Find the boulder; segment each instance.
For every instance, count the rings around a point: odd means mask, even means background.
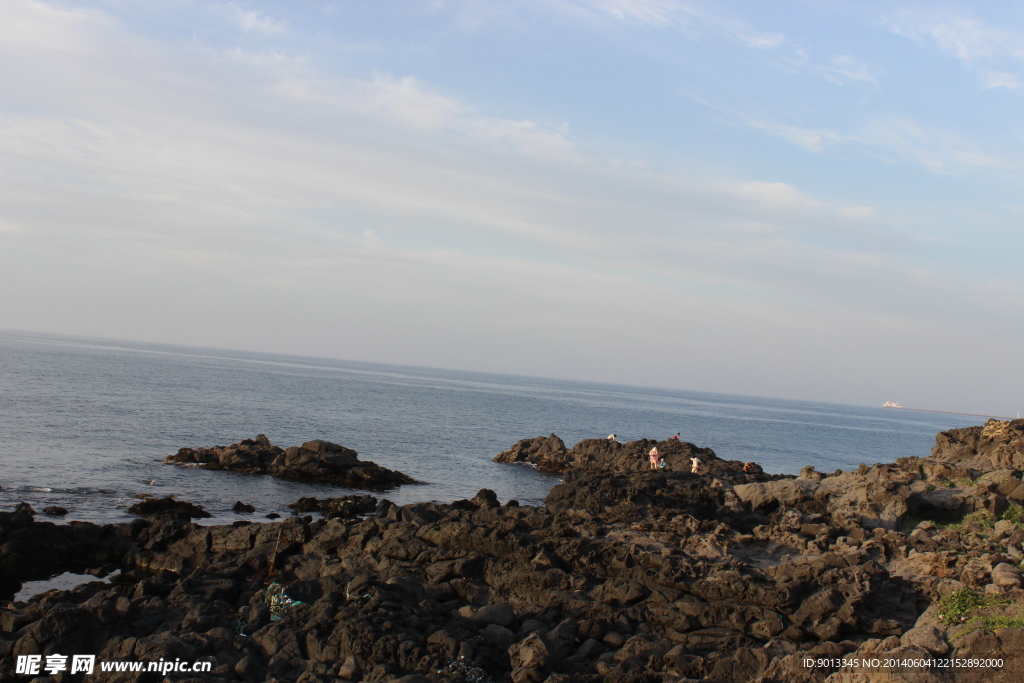
[[[177,500],[172,496],[161,498],[148,498],[127,508],[128,513],[142,516],[167,515],[180,519],[205,518],[212,516],[200,506],[189,502]]]
[[[494,462],[505,463],[526,463],[531,464],[544,471],[561,472],[565,470],[567,466],[566,454],[567,450],[564,442],[556,435],[552,433],[547,437],[540,436],[521,440],[507,450],[500,453],[494,458]]]
[[[1024,573],[1018,568],[1007,563],[1000,563],[991,569],[991,575],[992,583],[1003,588],[1019,588],[1024,587]]]

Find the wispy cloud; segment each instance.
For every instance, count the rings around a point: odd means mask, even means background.
[[[907,117],[891,116],[875,117],[847,132],[812,128],[735,115],[746,124],[817,154],[824,154],[834,149],[857,147],[889,163],[914,164],[932,173],[946,175],[960,175],[982,171],[1004,171],[1017,168],[1018,164],[997,153],[988,151],[966,137],[954,131],[935,124],[924,124]]]
[[[938,8],[925,11],[906,11],[889,14],[883,18],[882,24],[891,31],[911,39],[920,44],[932,44],[940,50],[959,59],[976,73],[984,88],[1004,88],[1015,90],[1019,88],[1019,77],[1005,70],[1011,67],[1019,72],[1024,66],[1024,32],[1007,27],[992,26],[980,19],[944,8]]]
[[[224,10],[236,23],[243,31],[257,33],[266,36],[284,33],[287,29],[287,24],[258,9],[247,9],[241,3],[231,2],[223,5]]]
[[[852,138],[857,142],[874,149],[894,161],[906,161],[917,164],[934,173],[955,174],[979,170],[1008,169],[1017,165],[997,155],[984,150],[959,133],[934,125],[923,125],[905,117],[885,117],[872,120]]]

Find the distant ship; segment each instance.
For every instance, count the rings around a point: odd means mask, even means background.
[[[902,406],[899,402],[891,401],[886,401],[881,407],[888,408],[902,408]]]

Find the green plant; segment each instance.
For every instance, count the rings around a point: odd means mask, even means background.
[[[925,491],[928,492],[934,491],[936,488],[933,484],[929,484],[925,486]]]
[[[940,620],[946,624],[961,623],[967,621],[967,616],[977,609],[990,606],[1010,604],[1010,599],[1000,596],[990,596],[980,594],[969,588],[964,588],[948,594],[940,599],[937,615]]]
[[[917,516],[907,516],[900,525],[899,531],[903,533],[908,534],[914,530],[919,524],[925,521],[929,521],[927,517]]]
[[[1024,524],[1024,507],[1014,504],[1012,504],[1003,512],[1002,517],[1003,520],[1007,520],[1019,525]]]
[[[984,530],[993,530],[996,519],[986,511],[980,510],[968,514],[963,517],[960,522],[952,523],[943,526],[944,529],[952,529],[961,531],[968,525],[972,523],[976,524]]]
[[[981,616],[971,620],[971,622],[977,622],[980,627],[988,630],[1011,629],[1019,629],[1024,628],[1024,617],[1019,616],[1015,617],[1003,616]]]

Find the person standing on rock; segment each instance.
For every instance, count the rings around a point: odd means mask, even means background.
[[[670,436],[670,440],[678,442],[680,439],[681,433],[677,433],[677,434],[671,437]]]
[[[656,446],[649,451],[649,458],[652,471],[658,469],[661,458],[658,450]]]
[[[692,457],[690,460],[691,464],[691,474],[700,474],[700,470],[702,463],[700,459],[696,457]]]

